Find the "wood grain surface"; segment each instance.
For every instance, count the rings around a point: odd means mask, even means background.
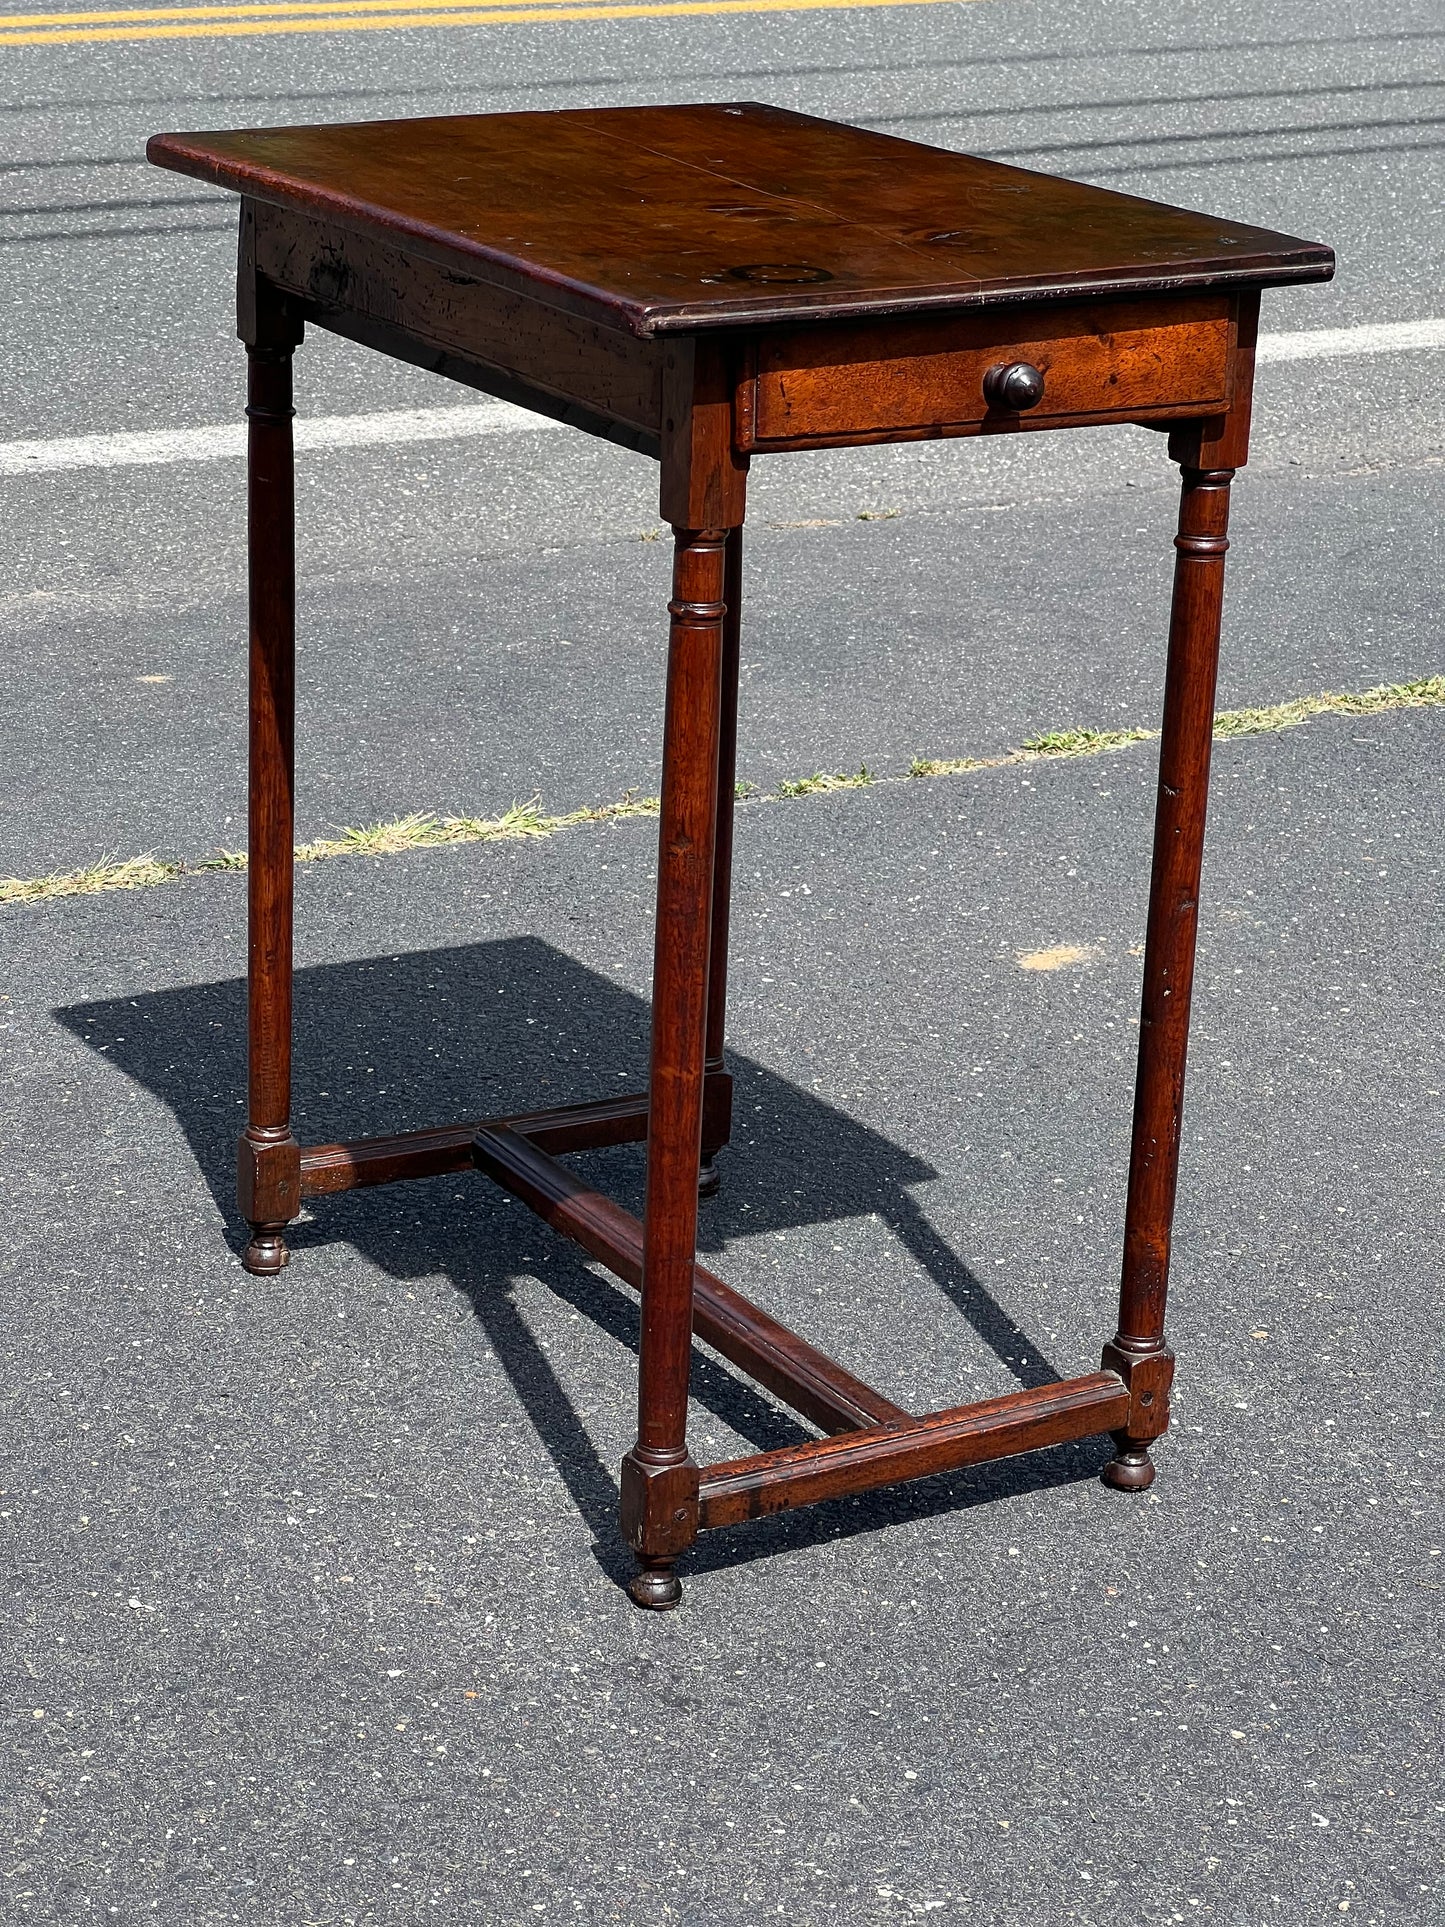
[[[739,103],[468,116],[156,136],[147,148],[151,161],[265,201],[317,214],[352,231],[394,237],[413,252],[640,335],[801,318],[978,305],[1088,291],[1131,291],[1329,278],[1331,250],[1289,236],[760,104]]]

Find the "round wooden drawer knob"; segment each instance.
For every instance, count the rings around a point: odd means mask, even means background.
[[[1035,407],[1043,398],[1045,383],[1043,372],[1033,364],[1019,362],[994,366],[985,373],[983,384],[984,397],[990,407],[1016,412],[1021,412]]]

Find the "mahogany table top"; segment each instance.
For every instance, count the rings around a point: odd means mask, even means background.
[[[156,136],[147,147],[151,161],[263,201],[301,210],[346,230],[387,237],[457,270],[641,336],[781,321],[984,307],[1012,301],[1329,279],[1335,260],[1329,248],[1278,233],[754,102],[468,116]]]

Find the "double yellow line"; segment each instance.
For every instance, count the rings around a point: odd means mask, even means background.
[[[260,0],[255,4],[0,15],[0,45],[24,46],[129,40],[178,39],[480,25],[527,24],[556,20],[591,20],[831,10],[900,5],[957,4],[959,0],[627,0],[620,4],[576,4],[574,0],[503,0],[502,4],[477,4],[475,0],[458,0],[458,4],[422,7],[399,0]]]

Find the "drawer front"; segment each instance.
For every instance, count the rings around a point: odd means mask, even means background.
[[[994,310],[984,315],[818,327],[763,336],[739,401],[740,442],[746,447],[791,446],[903,436],[958,433],[1219,412],[1229,402],[1234,338],[1233,305],[1225,295],[1200,298]],[[1043,375],[1043,398],[1025,413],[991,406],[983,390],[989,370],[1016,361],[1031,364]]]

